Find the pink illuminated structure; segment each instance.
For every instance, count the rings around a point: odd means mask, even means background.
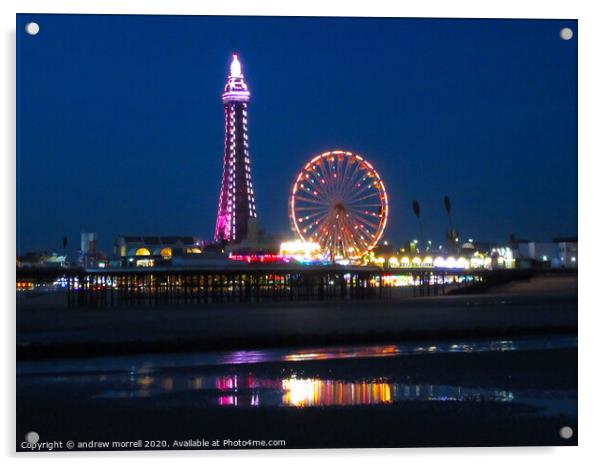
[[[255,221],[256,212],[253,188],[251,177],[248,143],[247,118],[247,108],[250,97],[250,93],[244,79],[241,64],[238,58],[237,54],[233,54],[229,74],[222,98],[225,115],[225,140],[223,174],[218,207],[218,212],[214,237],[216,242],[225,243],[239,242],[247,239],[251,223]]]

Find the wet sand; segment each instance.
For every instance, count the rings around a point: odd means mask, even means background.
[[[228,448],[223,439],[285,440],[288,448],[546,445],[577,445],[577,435],[567,441],[559,437],[559,428],[569,425],[577,432],[577,348],[552,346],[552,342],[577,336],[577,301],[576,280],[542,280],[505,285],[486,294],[377,301],[243,304],[217,304],[196,307],[93,309],[66,309],[36,304],[35,298],[17,311],[17,440],[32,430],[40,432],[43,440],[110,441],[166,440],[159,448],[174,448],[173,440],[220,440],[219,448]],[[275,348],[304,346],[315,360],[297,360],[299,350],[279,359],[263,361],[235,351],[237,363],[218,361],[202,367],[194,364],[196,351],[216,351],[223,349]],[[428,347],[425,354],[400,354],[389,357],[367,356],[353,347],[345,351],[351,357],[321,360],[321,352],[333,353],[333,345],[373,342],[386,347],[396,341]],[[468,338],[502,336],[492,352],[473,352],[471,345],[458,352],[431,353],[431,348],[450,348]],[[144,360],[118,368],[90,358],[111,356]],[[515,347],[513,341],[522,334],[541,340],[543,349]],[[370,404],[357,397],[357,386],[368,387]],[[194,361],[181,366],[167,366],[165,357]],[[345,388],[340,397],[328,395],[337,385]],[[224,388],[224,381],[239,380],[238,388]],[[285,393],[285,380],[299,380]],[[295,405],[304,400],[313,405]]]
[[[121,376],[126,387],[126,393],[117,392],[108,372],[65,373],[45,377],[19,376],[17,387],[17,439],[32,429],[40,433],[44,440],[105,441],[166,440],[170,449],[173,441],[202,438],[210,440],[237,439],[286,440],[286,448],[546,445],[577,445],[577,436],[565,441],[559,435],[560,428],[567,425],[577,432],[577,349],[572,349],[414,355],[389,358],[369,358],[283,363],[228,365],[220,367],[150,370],[131,378],[127,371]],[[331,384],[337,381],[373,382],[392,384],[401,383],[411,387],[419,383],[423,394],[417,399],[348,404],[348,398],[334,396],[330,404],[307,407],[242,404],[249,395],[244,387],[214,390],[197,380],[199,375],[207,377],[212,374],[241,380],[294,377],[298,380],[329,379]],[[428,393],[429,388],[441,384],[472,391],[470,396],[452,397]],[[297,402],[322,396],[327,384],[309,394],[302,383],[300,391],[287,395]],[[239,399],[239,405],[218,406],[209,399],[220,396]],[[497,400],[488,398],[485,393],[492,390],[498,391],[504,395]],[[269,389],[255,382],[255,391]],[[156,383],[160,391],[151,390]]]
[[[577,333],[577,306],[576,279],[548,277],[525,283],[509,284],[508,288],[485,294],[461,296],[429,297],[373,301],[274,302],[257,304],[219,304],[140,308],[70,309],[44,306],[44,298],[33,298],[20,304],[17,313],[17,358],[88,356],[134,352],[192,351],[314,344],[334,344],[444,337]]]

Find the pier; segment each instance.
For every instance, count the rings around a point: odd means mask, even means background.
[[[404,289],[407,296],[419,297],[438,296],[472,285],[507,281],[529,277],[534,272],[523,270],[494,270],[480,269],[458,270],[424,269],[383,269],[376,267],[350,266],[313,266],[278,264],[235,264],[226,267],[214,268],[136,268],[100,269],[18,269],[16,281],[34,284],[51,284],[60,279],[64,288],[67,307],[106,307],[187,304],[287,301],[389,299],[397,296],[395,290]],[[394,279],[404,279],[405,287],[394,287]]]

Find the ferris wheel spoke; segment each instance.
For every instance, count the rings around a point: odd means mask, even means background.
[[[296,204],[295,210],[301,212],[303,212],[324,211],[324,212],[328,211],[328,207],[324,205],[302,205]]]
[[[376,230],[378,229],[378,225],[365,218],[357,216],[354,216],[355,220],[359,223],[357,224],[361,224],[365,227],[364,228],[368,227],[372,230]]]
[[[329,186],[330,184],[328,174],[325,174],[324,169],[320,161],[316,161],[312,167],[316,177],[320,182],[318,183],[322,189],[323,195],[328,198],[331,194]]]
[[[329,227],[332,223],[332,219],[333,213],[329,212],[326,216],[319,221],[319,223],[315,224],[316,226],[316,231],[318,232],[321,230],[325,232],[327,232],[329,228]]]
[[[352,215],[361,225],[366,224],[373,228],[375,230],[377,230],[379,226],[378,224],[374,223],[370,220],[368,218],[373,218],[370,216],[366,219],[364,214],[357,212],[351,212],[350,215]]]
[[[360,173],[360,177],[356,179],[348,178],[347,177],[346,182],[342,193],[345,198],[346,199],[350,199],[352,198],[355,191],[356,190],[361,187],[361,180],[362,178]]]
[[[323,215],[322,217],[320,217],[301,222],[299,222],[299,226],[303,226],[304,231],[305,230],[312,231],[318,231],[320,223],[323,221],[324,217]]]
[[[296,210],[302,211],[306,211],[311,210],[309,211],[318,210],[328,210],[328,207],[324,206],[307,206],[303,205],[297,207]]]
[[[383,206],[383,202],[379,202],[380,198],[375,198],[371,196],[364,199],[359,199],[354,201],[347,204],[348,208],[353,210],[360,211],[377,211]]]
[[[355,184],[348,190],[346,194],[346,198],[348,202],[352,202],[358,198],[372,188],[373,188],[371,184],[364,184],[363,180],[361,180]]]
[[[363,163],[357,163],[353,172],[350,178],[353,182],[354,184],[361,180],[364,177],[369,173],[369,170],[365,167]]]
[[[342,171],[341,179],[342,183],[342,187],[345,191],[349,186],[349,169],[352,162],[350,158],[346,158],[345,161],[344,165],[344,169]]]
[[[332,177],[329,170],[327,164],[325,164],[323,159],[319,159],[315,164],[316,168],[320,170],[320,175],[324,181],[324,187],[328,192],[328,194],[332,194],[331,189],[333,183],[332,181]]]
[[[298,187],[297,192],[300,194],[306,194],[310,196],[319,197],[324,197],[324,188],[320,186],[305,182],[302,182]]]
[[[322,183],[320,183],[316,176],[311,176],[311,175],[305,179],[309,179],[311,184],[310,185],[315,188],[315,190],[319,192],[323,196],[327,194],[324,187]]]
[[[345,156],[339,154],[335,159],[336,162],[335,167],[335,177],[337,181],[336,186],[337,194],[341,194],[345,186],[345,179],[343,170],[345,162]]]
[[[330,197],[329,189],[328,188],[326,184],[321,184],[323,183],[316,182],[315,185],[316,191],[318,191],[320,196],[324,199],[326,199]]]
[[[333,183],[332,188],[333,186],[333,192],[335,196],[339,194],[341,182],[341,177],[340,179],[339,171],[338,156],[335,156],[332,162],[330,163],[329,168],[332,177]]]
[[[366,247],[367,243],[364,242],[361,237],[358,233],[354,226],[356,226],[352,220],[346,217],[345,222],[349,231],[349,240],[354,244],[350,247],[354,248],[354,250],[359,251]]]
[[[340,191],[342,182],[341,174],[340,169],[341,169],[340,160],[339,160],[341,156],[335,155],[333,160],[329,166],[329,168],[333,182],[333,194],[338,195]]]
[[[360,232],[357,230],[361,230],[360,225],[355,225],[359,228],[354,232],[354,236],[356,243],[359,247],[359,251],[363,251],[367,250],[368,247],[370,242],[371,235],[369,235],[365,232]]]
[[[338,218],[338,239],[340,246],[340,255],[344,257],[349,257],[349,249],[353,247],[350,243],[344,218]]]
[[[374,222],[375,218],[379,218],[378,214],[374,214],[374,212],[370,212],[369,210],[367,214],[366,211],[360,212],[356,211],[352,211],[358,220],[360,220],[366,223],[372,227],[372,228],[377,229],[378,227],[379,221]]]
[[[325,169],[328,173],[328,178],[329,182],[328,185],[330,188],[330,195],[336,197],[338,193],[340,181],[337,177],[336,170],[336,166],[334,165],[336,162],[336,158],[331,162],[327,161],[324,165]]]
[[[341,195],[344,199],[349,200],[351,197],[355,188],[355,186],[351,180],[347,179],[344,185],[342,186],[341,191]]]
[[[357,225],[358,225],[358,229],[363,233],[361,234],[367,235],[371,239],[373,235],[374,237],[374,233],[373,229],[376,230],[373,226],[368,224],[364,221],[358,220]]]
[[[349,179],[351,180],[355,177],[357,173],[362,171],[362,165],[358,160],[357,158],[354,158],[354,160],[349,160],[350,165],[351,163],[351,167],[352,171],[349,174]]]
[[[369,242],[364,239],[356,232],[355,232],[353,236],[355,244],[356,251],[360,252],[367,249],[369,245]]]
[[[299,214],[301,213],[297,213],[296,221],[301,224],[306,225],[310,223],[314,224],[317,220],[321,220],[323,218],[328,215],[328,212],[322,211],[304,215]]]
[[[341,236],[343,240],[343,256],[348,257],[356,257],[360,251],[361,243],[361,237],[357,233],[355,229],[352,221],[348,213],[344,213],[346,214],[341,218],[341,228],[342,232]]]
[[[310,218],[319,217],[311,222],[314,223],[318,220],[322,221],[321,220],[329,216],[330,215],[330,211],[328,210],[323,210],[325,211],[317,212],[314,213],[306,216],[309,218]]]
[[[301,201],[319,205],[323,206],[327,206],[328,205],[326,202],[319,200],[315,198],[312,199],[301,196],[299,196],[298,193],[295,197],[295,200],[301,200]]]
[[[380,198],[382,194],[378,191],[374,191],[359,197],[354,197],[348,201],[350,205],[351,204],[355,204],[362,201],[369,199],[373,197],[377,197]],[[382,202],[378,204],[381,206]]]
[[[372,183],[363,186],[353,192],[350,199],[349,200],[350,202],[357,199],[357,198],[371,188],[376,190],[376,189]],[[374,191],[377,192],[379,191]]]
[[[361,229],[366,236],[367,237],[366,244],[367,249],[371,244],[373,240],[376,236],[375,234],[367,230],[365,226],[364,225],[360,223],[359,225],[359,229]]]
[[[351,206],[349,207],[353,208],[357,208],[360,209],[364,208],[375,207],[379,208],[383,205],[381,203],[373,204],[362,203],[360,204],[354,204]]]
[[[323,239],[324,245],[324,249],[332,256],[334,256],[333,252],[334,246],[334,239],[333,232],[328,228],[327,227],[324,231]]]
[[[315,214],[302,219],[303,220],[299,223],[304,223],[305,221],[306,228],[308,228],[312,229],[322,221],[328,214],[326,213],[318,213],[320,214]],[[306,222],[316,216],[318,217],[310,221],[312,222],[306,223]]]
[[[344,257],[350,257],[354,256],[355,246],[353,243],[352,239],[348,234],[343,231],[340,236],[341,240],[341,251],[340,255]]]
[[[337,218],[333,226],[332,233],[332,246],[335,256],[340,256],[342,248],[341,235],[340,226]]]
[[[357,191],[353,193],[355,198],[356,197],[360,195],[360,194],[368,188],[370,188],[379,193],[382,191],[380,187],[382,183],[378,180],[372,177],[365,179],[366,184],[363,186]]]

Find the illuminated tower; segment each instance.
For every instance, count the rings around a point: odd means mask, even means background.
[[[222,98],[225,115],[225,140],[223,172],[216,225],[214,238],[216,242],[239,242],[248,238],[250,233],[255,229],[256,212],[253,187],[251,177],[248,143],[247,120],[247,109],[250,93],[244,79],[237,54],[233,54],[229,74]]]

